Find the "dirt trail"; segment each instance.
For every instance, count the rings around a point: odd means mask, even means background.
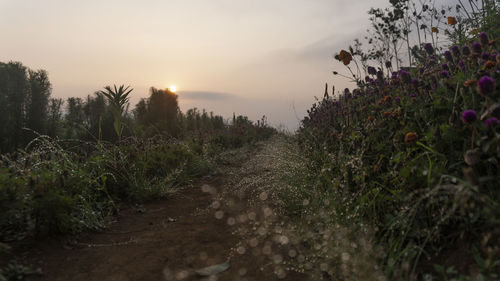
[[[273,190],[265,190],[265,183],[273,182],[276,149],[280,144],[279,140],[274,139],[260,145],[257,150],[246,152],[247,156],[244,160],[235,160],[223,167],[218,176],[203,179],[191,187],[187,187],[167,200],[155,202],[121,212],[116,222],[103,232],[84,235],[75,245],[56,241],[44,242],[34,248],[25,250],[22,255],[36,267],[41,267],[44,273],[43,277],[33,277],[29,280],[234,280],[305,280],[304,275],[291,271],[287,271],[283,261],[294,258],[295,254],[290,238],[284,235],[280,226],[281,217],[274,212]],[[200,277],[193,270],[226,262],[230,262],[230,269],[210,277]]]

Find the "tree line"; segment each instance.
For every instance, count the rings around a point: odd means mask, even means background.
[[[149,97],[140,100],[133,110],[129,110],[128,100],[124,92],[116,93],[121,90],[131,91],[133,89],[105,87],[105,91],[100,90],[84,98],[76,97],[70,97],[66,99],[51,97],[52,87],[47,72],[43,70],[33,70],[19,62],[12,62],[4,63],[0,62],[0,153],[7,153],[25,146],[38,135],[47,135],[53,138],[76,139],[91,141],[103,141],[116,142],[122,137],[134,136],[139,137],[150,137],[158,134],[170,137],[181,137],[191,134],[202,134],[215,130],[223,129],[227,125],[223,117],[207,111],[194,108],[188,110],[185,114],[180,111],[178,104],[178,96],[168,89],[150,88]],[[233,124],[253,123],[243,116],[233,116]],[[124,98],[121,102],[112,98]]]

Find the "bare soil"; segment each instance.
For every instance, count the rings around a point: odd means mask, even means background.
[[[99,233],[87,233],[71,243],[62,239],[53,239],[20,246],[16,249],[17,255],[29,264],[42,269],[43,275],[39,277],[31,277],[30,280],[164,280],[305,280],[305,275],[287,269],[286,262],[293,258],[293,246],[286,237],[280,234],[279,216],[272,208],[273,202],[269,202],[267,193],[257,192],[250,186],[249,177],[258,178],[265,181],[270,172],[266,165],[272,165],[270,150],[274,142],[268,142],[253,150],[244,152],[246,157],[229,163],[215,176],[204,178],[172,195],[169,199],[149,203],[122,211],[111,226]],[[195,270],[229,261],[230,266],[227,270],[208,277],[196,275]]]

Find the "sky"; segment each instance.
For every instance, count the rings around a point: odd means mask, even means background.
[[[234,113],[245,115],[255,121],[265,114],[272,125],[282,125],[293,131],[317,97],[323,97],[325,82],[339,90],[353,85],[344,79],[333,76],[332,71],[345,72],[343,65],[332,58],[335,53],[349,46],[354,38],[363,38],[369,25],[367,11],[372,7],[387,7],[387,0],[143,0],[0,0],[0,62],[19,61],[32,69],[46,69],[53,87],[52,98],[85,97],[108,85],[123,84],[132,86],[131,108],[142,98],[148,97],[149,87],[166,88],[176,84],[181,110],[185,112],[188,108],[199,107],[228,118]]]

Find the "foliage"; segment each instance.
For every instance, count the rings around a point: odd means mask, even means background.
[[[129,94],[131,93],[133,89],[129,89],[129,86],[125,87],[123,84],[117,89],[116,85],[114,85],[114,91],[110,86],[106,86],[105,89],[107,91],[100,91],[97,93],[106,97],[110,105],[111,110],[113,114],[114,120],[113,126],[119,142],[121,141],[122,131],[123,130],[122,125],[122,120],[123,116],[126,112],[126,107],[128,103],[129,98]]]
[[[423,44],[419,53],[422,58],[416,67],[403,68],[391,73],[390,68],[368,69],[369,59],[365,60],[367,75],[365,79],[355,76],[358,87],[352,91],[347,89],[337,97],[332,97],[326,92],[324,98],[313,105],[304,119],[298,133],[299,144],[309,160],[309,170],[317,176],[317,181],[311,184],[312,191],[304,195],[309,202],[323,202],[325,198],[332,204],[303,208],[318,215],[314,225],[331,229],[338,225],[366,233],[373,233],[370,247],[382,246],[382,257],[374,253],[376,265],[390,278],[411,279],[422,279],[423,273],[428,273],[426,278],[456,272],[465,279],[470,272],[477,272],[473,278],[497,279],[500,273],[495,265],[500,260],[499,217],[500,146],[498,128],[500,96],[499,46],[490,34],[499,35],[495,29],[490,33],[478,33],[476,39],[461,46],[451,46],[440,55],[433,43]],[[323,253],[316,252],[318,263],[336,262]],[[486,24],[475,28],[490,31],[492,27]],[[449,258],[460,255],[462,262]],[[452,19],[448,24],[453,27],[456,23]],[[390,17],[387,23],[395,24]],[[326,244],[335,242],[325,239]],[[428,267],[433,263],[439,266]]]

